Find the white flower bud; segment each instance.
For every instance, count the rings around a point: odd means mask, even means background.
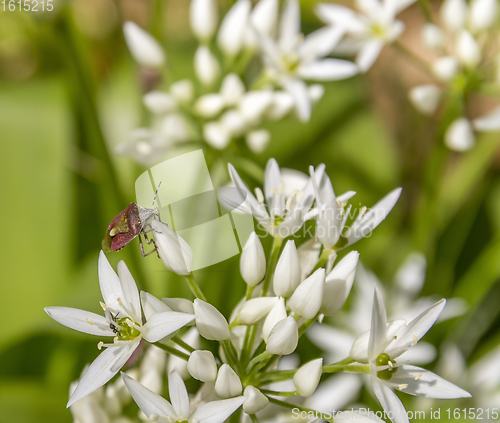
[[[445,134],[445,142],[446,146],[452,150],[461,152],[468,150],[474,146],[475,142],[475,137],[472,126],[470,122],[467,118],[463,117],[457,119],[450,125]]]
[[[235,110],[229,110],[222,114],[219,122],[232,137],[237,137],[241,135],[245,130],[246,126],[246,122],[244,118],[241,113]]]
[[[441,96],[441,89],[437,85],[431,84],[426,85],[422,85],[412,88],[409,93],[409,98],[412,103],[417,110],[423,114],[430,115],[434,113],[438,107]]]
[[[190,300],[182,298],[162,298],[162,302],[166,304],[170,309],[177,312],[181,312],[190,314],[194,314],[194,309],[193,304]]]
[[[319,311],[322,303],[325,278],[325,268],[318,268],[315,272],[299,285],[288,302],[288,306],[296,313],[304,318],[311,319],[315,317]]]
[[[199,299],[195,299],[194,304],[194,310],[196,317],[196,326],[201,336],[209,340],[215,340],[219,341],[226,340],[230,337],[230,333],[228,323],[222,314],[212,305]]]
[[[189,373],[193,378],[202,382],[214,382],[217,377],[217,365],[215,359],[211,351],[196,350],[191,354],[187,363],[187,368]]]
[[[155,114],[161,115],[170,112],[174,111],[177,107],[176,101],[170,94],[158,91],[150,91],[144,95],[143,100],[144,104],[149,111]]]
[[[432,23],[428,23],[423,26],[422,32],[422,41],[426,47],[432,50],[439,50],[444,48],[445,44],[445,39],[444,34],[440,27]]]
[[[197,77],[202,84],[207,85],[212,85],[216,81],[219,76],[220,72],[220,66],[215,56],[211,52],[208,47],[203,45],[198,47],[194,56],[194,67]]]
[[[217,2],[214,0],[192,0],[190,7],[190,25],[193,32],[199,41],[207,41],[214,35],[218,21],[218,11]]]
[[[157,68],[163,65],[165,61],[165,55],[158,41],[155,39],[148,33],[132,22],[129,21],[124,24],[123,28],[125,40],[131,54],[138,64],[145,66]]]
[[[261,119],[270,105],[273,99],[273,94],[269,91],[249,91],[244,94],[239,104],[239,109],[249,124],[257,124]]]
[[[188,139],[189,135],[189,131],[185,120],[183,116],[177,113],[169,113],[162,121],[160,127],[160,132],[164,137],[172,142],[184,141]]]
[[[183,79],[172,83],[169,90],[173,97],[180,103],[185,104],[189,103],[193,100],[194,96],[194,87],[193,82],[189,79]]]
[[[287,355],[294,352],[298,344],[298,327],[294,317],[289,316],[276,324],[269,335],[266,347],[267,352],[277,355]]]
[[[277,323],[281,321],[287,317],[287,315],[284,298],[280,297],[276,304],[273,307],[267,316],[262,329],[262,335],[265,342],[267,343],[270,333]]]
[[[222,82],[220,92],[227,106],[232,106],[236,105],[243,95],[246,90],[245,86],[239,76],[233,73],[228,73],[230,74],[226,75]]]
[[[492,131],[496,131],[500,130],[500,107],[497,107],[488,114],[481,117],[477,118],[473,121],[474,127],[477,131],[482,131],[487,132]]]
[[[464,27],[468,16],[468,6],[465,0],[445,0],[442,5],[440,12],[442,20],[448,29],[452,31],[458,31]]]
[[[463,30],[458,34],[457,40],[457,46],[456,44],[457,55],[460,61],[467,66],[472,67],[477,66],[481,59],[481,52],[479,46],[477,42],[470,32]]]
[[[237,323],[245,325],[252,325],[265,318],[278,301],[278,297],[261,297],[257,298],[251,299],[244,303],[237,317]]]
[[[320,312],[326,316],[331,316],[337,313],[342,308],[346,301],[351,290],[359,257],[359,253],[356,251],[352,251],[340,261],[328,275],[325,281],[322,305],[321,304]]]
[[[271,136],[270,132],[264,129],[256,130],[249,132],[246,136],[246,142],[251,151],[258,154],[264,151],[269,143]]]
[[[440,79],[444,81],[448,81],[452,79],[456,74],[458,70],[458,63],[457,59],[451,56],[447,56],[440,58],[435,61],[432,66],[433,73]]]
[[[221,95],[213,93],[211,94],[206,94],[199,97],[195,103],[194,108],[196,112],[201,116],[206,118],[210,118],[218,114],[223,109],[224,105],[224,101]]]
[[[321,358],[312,361],[304,365],[298,369],[293,378],[293,383],[299,395],[304,397],[308,397],[313,394],[317,387],[319,383],[322,373],[322,369],[323,359]]]
[[[207,122],[203,127],[203,136],[206,142],[213,147],[219,149],[225,149],[231,140],[231,134],[224,125],[219,122]]]
[[[471,9],[470,17],[471,29],[475,32],[484,30],[490,28],[496,21],[498,17],[498,0],[473,0],[470,7]]]
[[[221,24],[217,38],[217,42],[221,50],[226,56],[233,57],[239,53],[244,43],[245,35],[247,28],[247,23],[251,6],[251,2],[248,0],[238,0],[231,8],[225,16]]]
[[[168,269],[173,272],[180,275],[187,275],[191,273],[193,264],[193,254],[191,249],[184,239],[177,234],[165,224],[156,220],[152,220],[151,224],[158,253],[163,262]]]
[[[244,396],[247,398],[243,404],[243,411],[248,414],[254,414],[264,409],[269,403],[269,399],[258,389],[250,385],[245,388],[244,392]]]
[[[232,368],[228,364],[224,364],[220,367],[215,384],[215,393],[218,398],[229,398],[241,395],[242,391],[242,386],[241,382],[239,378]]]
[[[275,32],[277,27],[278,11],[278,0],[260,0],[254,7],[250,16],[250,20],[253,27],[256,30],[261,33],[272,37]]]
[[[264,278],[266,270],[266,263],[265,254],[259,238],[254,231],[252,232],[247,241],[241,254],[240,261],[240,271],[243,278],[248,285],[255,286]]]
[[[301,280],[301,271],[299,258],[295,243],[293,240],[289,240],[286,244],[277,263],[273,281],[273,285],[274,291],[277,296],[282,296],[286,298],[290,297],[300,284]]]
[[[291,94],[283,91],[273,92],[272,100],[270,105],[266,111],[266,117],[272,120],[279,120],[285,117],[292,109],[294,105],[294,100]]]

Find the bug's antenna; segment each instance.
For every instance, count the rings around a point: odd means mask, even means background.
[[[154,205],[156,200],[159,189],[161,185],[162,181],[160,181],[155,192],[155,193],[152,204],[152,209],[154,209]]]

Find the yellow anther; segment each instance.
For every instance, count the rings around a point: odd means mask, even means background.
[[[97,346],[99,350],[101,350],[104,344],[104,342],[100,341]]]
[[[403,390],[407,388],[408,386],[408,384],[400,384],[398,388],[401,390]]]
[[[259,203],[263,204],[265,199],[261,189],[260,188],[256,188],[255,191],[256,196]]]
[[[414,377],[415,380],[419,380],[423,375],[423,373],[418,373],[420,374],[416,374]]]
[[[415,345],[416,345],[418,341],[418,340],[417,336],[413,335],[414,346]]]
[[[389,370],[390,371],[392,371],[394,367],[394,366],[392,362],[393,361],[388,361],[387,366],[388,364]]]
[[[102,302],[100,302],[100,305],[105,312],[108,308],[106,304]]]
[[[86,319],[87,323],[91,324],[89,325],[94,325],[94,323],[91,319],[87,318]]]

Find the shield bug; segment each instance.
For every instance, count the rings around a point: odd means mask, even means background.
[[[157,193],[161,183],[161,181],[156,191],[152,208],[144,208],[134,203],[130,203],[128,207],[117,215],[108,226],[102,244],[102,248],[104,252],[117,251],[121,249],[139,235],[140,248],[143,256],[146,256],[157,250],[156,247],[151,251],[145,254],[141,236],[144,236],[145,240],[148,245],[152,243],[154,244],[154,240],[148,238],[147,233],[151,231],[150,222],[153,217],[159,218],[159,210],[154,205]]]

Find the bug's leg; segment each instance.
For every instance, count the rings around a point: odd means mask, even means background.
[[[145,257],[155,252],[156,251],[157,253],[157,249],[156,244],[155,244],[153,239],[148,239],[146,234],[144,234],[145,239],[147,244],[149,245],[149,244],[153,243],[154,247],[154,249],[147,253],[145,253],[143,244],[141,234],[139,234],[140,246],[142,255]]]

